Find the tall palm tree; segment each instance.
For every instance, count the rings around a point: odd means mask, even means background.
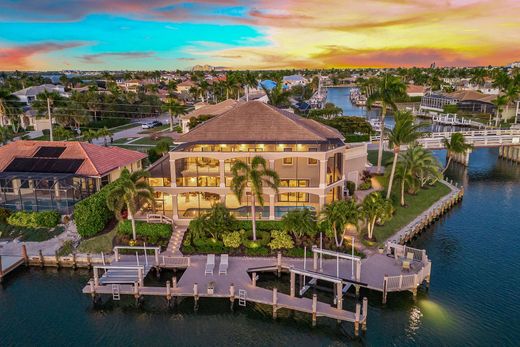
[[[443,144],[447,151],[447,162],[445,167],[442,172],[445,172],[448,168],[452,160],[454,155],[459,154],[464,154],[468,150],[472,148],[472,145],[466,143],[464,135],[461,133],[453,133],[449,139],[443,139]]]
[[[169,115],[170,121],[170,130],[172,133],[173,129],[173,122],[174,118],[176,118],[181,115],[187,114],[188,113],[187,108],[185,105],[181,104],[171,96],[170,96],[167,101],[163,106],[163,110],[167,111]]]
[[[377,84],[370,89],[370,94],[367,95],[367,108],[370,109],[377,100],[381,103],[381,109],[380,124],[381,122],[380,138],[378,152],[377,171],[380,172],[382,163],[384,128],[384,122],[388,108],[392,108],[393,110],[397,110],[396,101],[398,99],[406,96],[406,85],[397,77],[393,76],[386,72],[381,78],[377,80]]]
[[[4,126],[7,124],[6,120],[8,119],[11,124],[13,132],[17,132],[16,124],[18,124],[19,118],[19,108],[17,104],[19,100],[13,95],[3,88],[0,92],[0,126]]]
[[[508,97],[504,95],[498,95],[495,100],[492,101],[496,108],[495,126],[498,127],[501,121],[502,115],[504,108],[508,103]]]
[[[484,85],[485,81],[485,78],[487,74],[485,69],[481,68],[477,68],[472,72],[472,76],[469,82],[477,86],[481,86]]]
[[[358,207],[353,199],[347,200],[338,200],[324,206],[321,213],[324,220],[328,222],[334,234],[336,245],[339,248],[343,243],[344,237],[348,224],[353,224],[358,228],[360,216],[360,212]],[[340,238],[337,231],[341,231],[341,236]]]
[[[286,232],[291,232],[296,238],[300,238],[305,235],[313,235],[316,231],[316,216],[314,212],[307,208],[299,210],[294,210],[290,211],[283,216],[281,222],[282,220],[283,227]]]
[[[506,106],[506,113],[507,115],[509,111],[509,107],[510,103],[513,103],[518,100],[518,99],[520,92],[520,86],[519,86],[514,83],[510,83],[504,91],[504,97],[505,95],[507,101]]]
[[[379,192],[372,192],[365,197],[361,205],[361,213],[365,220],[367,228],[367,238],[370,240],[375,240],[374,235],[374,231],[375,225],[379,219],[389,219],[392,209],[391,203],[389,200],[385,200]]]
[[[148,171],[141,170],[131,173],[125,168],[121,173],[118,183],[116,184],[108,191],[106,200],[109,210],[113,211],[118,220],[122,220],[122,211],[126,210],[132,225],[132,229],[133,239],[136,240],[135,214],[140,210],[140,204],[147,203],[154,205],[154,200],[153,189],[148,183],[146,179],[149,175]]]
[[[42,116],[45,115],[49,118],[49,127],[50,141],[53,141],[53,123],[52,116],[54,109],[62,105],[63,97],[56,92],[49,92],[45,90],[41,93],[37,95],[36,99],[32,105],[34,109],[36,109],[37,113]]]
[[[240,160],[236,161],[231,168],[232,176],[231,188],[240,203],[241,203],[244,193],[247,187],[250,187],[252,200],[251,205],[252,220],[253,240],[256,240],[256,215],[255,211],[256,199],[262,207],[264,204],[263,191],[264,185],[272,189],[277,193],[280,182],[279,176],[274,170],[268,169],[266,161],[262,156],[256,156],[252,158],[250,165]]]
[[[249,101],[249,88],[255,88],[258,84],[258,82],[255,75],[251,72],[247,70],[243,76],[243,80],[245,89],[246,101]]]
[[[389,131],[388,136],[389,142],[389,146],[393,148],[394,155],[388,187],[386,199],[390,198],[398,156],[402,145],[410,144],[416,141],[422,134],[419,130],[424,124],[420,123],[415,125],[413,121],[413,115],[407,111],[402,112],[398,111],[395,114],[395,125],[393,129]]]

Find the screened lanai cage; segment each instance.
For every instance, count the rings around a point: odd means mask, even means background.
[[[0,206],[11,210],[34,211],[56,210],[62,214],[71,214],[75,203],[87,197],[96,191],[96,182],[94,178],[79,176],[74,174],[22,173],[4,172],[0,174]]]

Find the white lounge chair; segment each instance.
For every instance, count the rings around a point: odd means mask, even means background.
[[[228,254],[222,254],[220,259],[219,270],[219,275],[222,274],[228,275],[227,274],[228,267],[229,265],[228,258]]]
[[[215,254],[208,254],[207,259],[205,270],[205,275],[209,275],[207,274],[213,275],[213,271],[215,266]]]

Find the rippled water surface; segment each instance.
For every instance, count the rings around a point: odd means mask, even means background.
[[[169,346],[326,346],[345,345],[366,346],[520,346],[520,261],[520,226],[520,166],[497,158],[498,149],[480,149],[471,154],[469,169],[455,166],[448,171],[449,176],[465,186],[466,194],[463,201],[415,241],[413,246],[426,249],[433,264],[430,292],[421,291],[416,304],[409,293],[389,294],[387,306],[382,307],[380,293],[362,292],[369,299],[368,330],[366,336],[353,340],[352,324],[337,325],[335,321],[319,318],[317,328],[311,328],[309,315],[281,311],[276,322],[272,321],[270,308],[252,305],[246,309],[237,307],[232,313],[226,300],[202,299],[197,313],[193,313],[193,301],[185,300],[174,310],[167,309],[165,299],[147,298],[141,308],[136,308],[133,299],[125,298],[116,304],[107,299],[99,308],[94,308],[89,298],[80,292],[90,276],[87,271],[23,269],[12,275],[0,286],[0,346],[20,345],[67,346],[127,346],[132,345]],[[330,300],[330,296],[324,295],[319,300]],[[438,156],[442,159],[446,153],[439,152]],[[274,285],[268,277],[266,285]],[[287,280],[282,284],[287,287]]]

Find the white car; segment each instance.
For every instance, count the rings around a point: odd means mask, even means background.
[[[163,125],[162,124],[162,122],[158,121],[154,120],[156,121],[152,121],[142,124],[142,129],[150,129],[155,127]]]

